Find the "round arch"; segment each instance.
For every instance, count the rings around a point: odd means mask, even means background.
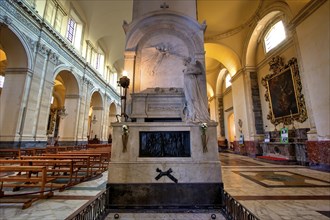
[[[245,44],[245,53],[243,53],[243,58],[244,66],[248,67],[252,67],[256,66],[256,61],[255,59],[257,51],[258,43],[260,37],[263,33],[267,27],[267,24],[274,19],[275,19],[280,16],[282,16],[286,23],[292,18],[292,14],[288,5],[284,2],[276,1],[271,5],[261,12],[260,15],[261,19],[255,22],[250,31],[249,37],[246,38],[247,40]]]
[[[79,87],[78,82],[74,74],[70,71],[66,69],[56,69],[53,80],[54,80],[54,85],[52,90],[53,102],[51,103],[47,134],[54,137],[58,140],[63,141],[71,141],[76,139],[76,132],[78,125],[78,119],[79,93]]]
[[[15,26],[11,25],[7,25],[3,23],[4,22],[0,20],[0,43],[2,46],[6,54],[8,62],[7,68],[23,68],[32,69],[33,53],[30,48],[25,36],[24,37],[21,33]]]
[[[242,68],[241,63],[237,54],[232,50],[228,47],[220,44],[214,43],[205,43],[205,47],[206,55],[207,57],[211,57],[217,60],[221,63],[227,68],[231,75],[232,76],[240,69]]]

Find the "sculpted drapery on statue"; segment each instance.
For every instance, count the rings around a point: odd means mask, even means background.
[[[206,122],[210,121],[206,100],[206,97],[203,96],[202,90],[198,80],[200,76],[204,74],[204,69],[202,64],[198,61],[193,61],[190,57],[184,60],[184,64],[186,68],[183,70],[184,76],[184,90],[186,102],[186,110],[189,110],[185,114],[185,120],[188,122]]]

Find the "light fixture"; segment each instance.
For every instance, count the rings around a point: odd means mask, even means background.
[[[66,111],[65,106],[63,106],[57,110],[57,115],[62,119],[64,119],[68,114]]]
[[[94,115],[92,121],[93,125],[94,124],[97,122],[96,115]]]
[[[127,90],[129,86],[130,82],[130,79],[126,76],[127,72],[125,71],[124,70],[125,75],[124,73],[122,77],[121,77],[117,83],[118,83],[118,86],[121,86],[121,91],[120,89],[121,97],[121,107],[122,105],[121,111],[121,115],[119,116],[124,116],[126,122],[128,118],[128,115],[126,113],[126,106]]]

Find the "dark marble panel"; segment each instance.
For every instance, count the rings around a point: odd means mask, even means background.
[[[303,175],[302,175],[287,171],[232,171],[256,183],[265,187],[321,187],[329,187],[330,189],[330,182],[315,178]]]
[[[223,187],[222,183],[163,183],[158,184],[152,183],[142,183],[140,184],[107,184],[108,192],[109,192],[107,204],[107,208],[124,209],[138,208],[155,209],[165,208],[165,209],[188,208],[200,209],[205,208],[218,208],[222,206]]]
[[[141,131],[139,135],[140,137],[140,141],[139,156],[142,157],[190,157],[191,153],[190,152],[190,131],[155,131],[147,132]]]

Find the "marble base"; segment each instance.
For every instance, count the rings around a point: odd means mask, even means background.
[[[306,141],[307,151],[308,156],[310,164],[311,165],[315,166],[316,165],[321,165],[327,167],[327,166],[330,167],[330,141]]]
[[[210,209],[221,208],[223,205],[222,201],[223,193],[223,183],[217,183],[160,183],[162,184],[154,183],[126,184],[117,184],[107,183],[108,193],[107,209],[133,209],[137,208],[154,209],[178,209],[182,208],[187,209],[205,209],[212,208]]]

